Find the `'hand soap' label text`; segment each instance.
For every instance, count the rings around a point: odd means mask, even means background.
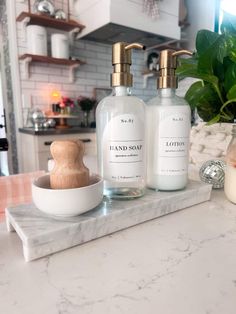
[[[103,171],[104,179],[120,182],[128,182],[137,181],[143,178],[145,169],[144,168],[144,124],[139,119],[139,118],[132,114],[125,114],[112,118],[105,128],[103,139]]]

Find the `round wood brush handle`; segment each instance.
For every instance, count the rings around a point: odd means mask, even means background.
[[[79,141],[67,140],[62,141],[55,141],[51,144],[50,148],[52,156],[55,162],[54,168],[52,170],[50,174],[50,184],[52,189],[64,189],[77,188],[89,185],[89,170],[85,166],[83,162],[84,146],[83,142]]]

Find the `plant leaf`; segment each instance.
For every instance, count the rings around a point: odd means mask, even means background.
[[[193,109],[199,105],[199,96],[202,92],[203,87],[203,83],[202,81],[198,81],[194,83],[190,86],[190,87],[186,93],[185,98],[189,104],[191,108],[192,109]]]
[[[218,79],[216,76],[205,73],[199,72],[196,66],[196,64],[183,64],[179,66],[176,71],[176,74],[181,77],[191,77],[199,79],[201,79],[204,81],[217,85],[218,83]]]
[[[190,58],[183,60],[181,60],[176,73],[181,77],[191,77],[201,79],[203,82],[197,82],[190,86],[190,87],[186,94],[186,98],[192,108],[197,108],[199,114],[202,119],[211,123],[228,121],[232,121],[236,114],[236,18],[226,14],[224,21],[224,33],[220,34],[214,33],[208,30],[202,30],[198,32],[196,40],[196,46],[197,52]]]
[[[216,40],[220,37],[220,35],[214,32],[207,30],[202,30],[198,31],[196,39],[196,47],[198,55],[200,56],[206,52],[212,44],[214,44]]]
[[[189,104],[192,109],[197,108],[199,116],[205,121],[209,121],[210,120],[219,113],[221,105],[221,102],[217,94],[210,84],[208,84],[204,85],[203,82],[199,81],[194,83],[193,83],[188,90],[185,96],[185,98]]]
[[[232,86],[227,94],[227,98],[228,100],[235,99],[236,97],[236,84]]]
[[[214,43],[210,44],[206,50],[199,57],[198,67],[198,71],[201,72],[215,75],[219,66],[219,63],[223,64],[224,57],[225,58],[228,54],[228,50],[227,45],[226,38],[222,35],[215,40]]]
[[[184,63],[180,62],[182,63],[177,67],[176,72],[176,74],[180,77],[184,78],[185,77],[195,77],[197,74],[197,67],[194,63],[190,64],[192,63]]]
[[[231,60],[229,64],[229,61],[227,65],[225,65],[225,73],[224,86],[226,93],[227,93],[236,82],[236,63],[233,63]]]
[[[221,117],[220,114],[217,114],[216,116],[211,119],[211,120],[207,122],[207,125],[209,125],[219,122]]]

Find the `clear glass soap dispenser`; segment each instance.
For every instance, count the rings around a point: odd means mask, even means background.
[[[130,73],[131,59],[131,52],[132,48],[141,49],[145,48],[139,43],[128,44],[124,42],[120,42],[113,45],[112,50],[112,64],[114,69],[111,78],[111,85],[113,89],[112,95],[104,98],[98,105],[96,111],[96,124],[98,157],[98,166],[99,172],[104,180],[104,195],[108,197],[122,199],[139,197],[143,195],[145,190],[145,175],[146,171],[145,164],[145,106],[144,102],[140,99],[131,95],[130,87],[132,86],[132,74]]]
[[[154,189],[168,191],[181,189],[185,187],[187,183],[188,173],[188,159],[189,141],[191,122],[191,113],[189,105],[186,101],[175,94],[177,86],[177,79],[175,75],[175,70],[177,66],[177,56],[184,54],[193,55],[190,51],[184,50],[178,51],[167,49],[160,52],[159,67],[159,74],[157,82],[158,93],[156,97],[151,100],[147,105],[146,119],[147,133],[147,186]]]
[[[234,124],[232,128],[232,138],[228,146],[226,156],[226,167],[225,176],[224,189],[226,197],[231,201],[231,202],[236,204],[236,124]]]

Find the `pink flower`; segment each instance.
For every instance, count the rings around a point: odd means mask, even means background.
[[[60,107],[62,108],[66,107],[70,107],[73,108],[74,106],[74,102],[71,98],[67,97],[62,97],[62,102],[61,100]]]

